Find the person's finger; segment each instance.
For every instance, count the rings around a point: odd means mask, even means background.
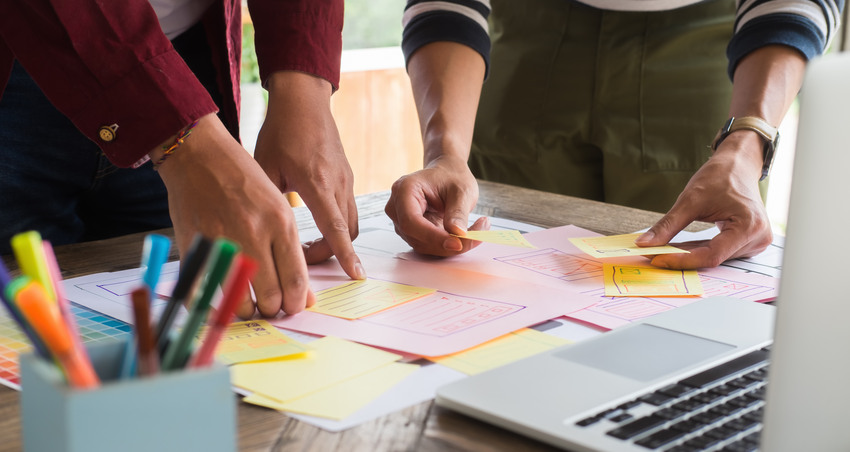
[[[309,282],[305,260],[293,225],[283,236],[274,238],[265,252],[260,259],[255,258],[259,253],[246,250],[246,254],[253,257],[260,263],[258,270],[252,281],[256,302],[257,309],[263,317],[274,317],[282,310],[288,314],[294,314],[303,310],[306,305],[309,291]]]
[[[444,202],[445,206],[443,216],[443,223],[445,230],[452,234],[461,234],[466,231],[469,223],[469,215],[477,202],[478,197],[477,184],[470,188],[457,187],[449,194]]]
[[[282,306],[283,295],[280,281],[277,271],[277,266],[271,253],[264,253],[261,255],[255,252],[245,250],[247,254],[251,255],[259,264],[257,272],[254,277],[253,284],[256,297],[256,306],[260,313],[265,317],[271,317],[277,314],[280,310]],[[246,318],[249,311],[248,305],[240,305],[239,309],[240,317]],[[253,305],[251,308],[251,315],[253,315]]]
[[[237,306],[234,312],[237,317],[241,319],[246,320],[251,319],[254,315],[256,311],[256,304],[250,292],[246,296]]]
[[[490,229],[490,222],[488,217],[480,217],[467,229],[470,231],[482,231]],[[481,241],[464,239],[462,242],[463,247],[458,254],[465,253],[472,249],[476,248],[478,246],[482,243]]]
[[[463,245],[459,239],[451,236],[443,227],[444,222],[443,217],[440,213],[442,206],[438,205],[428,210],[428,203],[421,192],[409,191],[397,185],[395,191],[398,195],[388,203],[385,212],[393,219],[397,234],[405,240],[416,252],[438,256],[445,256],[457,254],[463,250]]]
[[[693,221],[697,217],[687,208],[679,207],[680,203],[677,202],[666,215],[659,220],[647,231],[641,235],[635,240],[635,244],[642,247],[655,246],[660,246],[666,244]]]
[[[732,257],[738,252],[745,247],[749,240],[748,236],[745,230],[738,228],[727,228],[703,246],[692,248],[689,253],[680,253],[659,255],[652,259],[651,264],[656,267],[675,269],[691,269],[716,267],[726,260]]]
[[[322,240],[318,240],[308,247],[305,256],[307,263],[313,264],[325,261],[332,255],[336,256],[344,272],[353,279],[366,279],[366,272],[354,249],[352,241],[352,231],[349,227],[348,219],[344,216],[338,205],[334,202],[329,202],[327,198],[320,198],[307,206],[314,212],[314,218],[319,229],[323,236]],[[355,222],[354,227],[355,237],[357,230],[357,225]]]

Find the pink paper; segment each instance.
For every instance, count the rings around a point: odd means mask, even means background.
[[[369,278],[438,289],[436,293],[357,320],[348,320],[309,311],[272,320],[273,325],[283,328],[320,335],[331,335],[367,344],[424,356],[438,356],[457,352],[519,329],[583,309],[596,301],[591,297],[556,288],[513,279],[502,278],[475,272],[377,256],[360,255]],[[339,285],[350,280],[341,271],[336,260],[309,267],[312,289],[316,291]]]
[[[650,297],[604,297],[602,260],[594,259],[578,249],[568,239],[601,235],[575,226],[569,225],[525,234],[525,238],[539,249],[526,251],[519,251],[501,246],[484,243],[466,254],[443,260],[435,260],[412,253],[402,253],[399,257],[414,261],[426,261],[443,268],[467,269],[502,277],[513,278],[593,297],[596,301],[592,306],[568,315],[568,317],[611,329],[639,319],[694,302],[700,298]],[[703,297],[723,295],[760,302],[772,300],[776,297],[778,279],[721,267],[699,270],[700,279],[705,291]],[[606,263],[625,265],[648,265],[648,259],[638,256],[604,259]]]

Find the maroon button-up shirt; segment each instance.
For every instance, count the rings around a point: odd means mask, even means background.
[[[53,104],[87,136],[99,146],[116,166],[127,167],[138,161],[159,144],[196,119],[218,110],[213,101],[162,32],[155,14],[147,0],[27,0],[0,2],[0,89],[4,89],[15,58],[19,61]],[[309,73],[326,79],[338,88],[343,18],[343,0],[248,0],[256,34],[255,42],[263,83],[275,71],[291,70]],[[204,17],[223,100],[222,114],[234,124],[238,118],[241,47],[241,2],[237,0],[217,0]],[[102,126],[111,126],[116,130],[115,139],[105,142],[97,133]]]

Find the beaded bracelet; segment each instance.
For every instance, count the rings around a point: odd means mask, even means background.
[[[199,123],[197,120],[178,133],[173,144],[169,146],[163,146],[163,154],[157,161],[153,163],[153,169],[156,171],[169,156],[175,152],[180,145],[182,145],[185,140],[191,133],[193,128]]]

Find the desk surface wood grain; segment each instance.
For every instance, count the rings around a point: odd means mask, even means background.
[[[540,451],[555,450],[549,446],[438,407],[431,402],[421,403],[339,433],[331,433],[289,417],[279,412],[238,402],[239,451],[338,451],[367,450],[371,452],[415,450],[419,451],[508,450]],[[662,214],[482,181],[476,213],[505,218],[547,227],[572,224],[607,235],[633,232],[651,226]],[[65,279],[100,272],[121,270],[138,267],[144,234],[134,234],[118,238],[56,247],[56,255]],[[22,449],[18,391],[0,386],[0,451],[17,451]],[[380,192],[356,198],[361,218],[382,214],[389,192]],[[312,224],[310,213],[304,208],[296,208],[295,213],[300,229]],[[695,224],[688,229],[696,231],[709,225]],[[157,232],[173,236],[171,229]],[[178,259],[175,251],[171,259]],[[13,264],[6,255],[7,264]]]

